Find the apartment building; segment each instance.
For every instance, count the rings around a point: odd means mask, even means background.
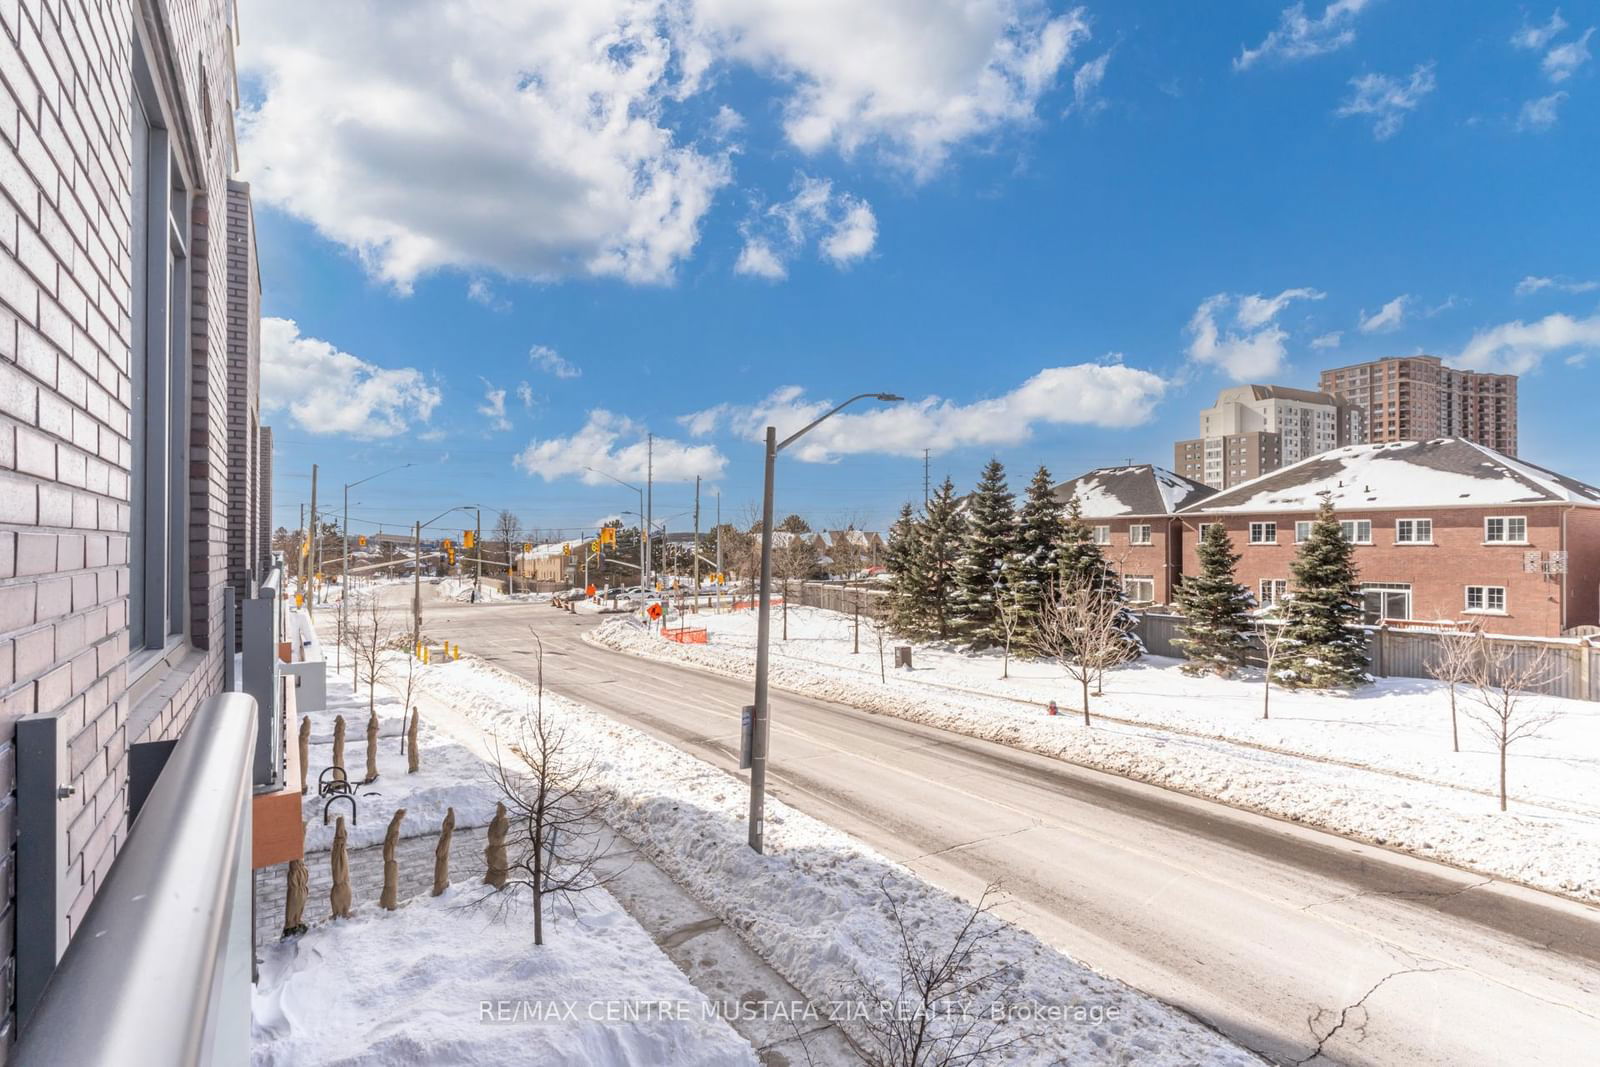
[[[1118,571],[1130,602],[1136,606],[1169,604],[1182,567],[1182,521],[1176,516],[1180,509],[1211,497],[1213,488],[1151,464],[1097,469],[1053,487],[1054,498],[1064,506],[1076,499],[1081,515],[1106,559]]]
[[[224,587],[248,565],[230,556],[234,533],[256,522],[249,504],[267,457],[255,449],[254,291],[230,314],[230,280],[254,278],[253,248],[233,245],[233,228],[248,225],[248,201],[229,200],[235,153],[234,4],[229,0],[138,0],[121,4],[0,4],[0,496],[0,825],[7,837],[0,851],[0,930],[6,933],[0,973],[0,1059],[54,961],[30,950],[22,968],[12,930],[45,937],[57,954],[74,935],[129,832],[130,745],[178,737],[197,706],[223,686]],[[28,760],[23,774],[50,784],[54,807],[20,812],[34,827],[52,826],[50,871],[22,864],[13,848],[19,816],[15,733],[24,720],[29,734],[59,738],[58,755]],[[16,921],[17,885],[28,884],[26,924]]]
[[[1197,545],[1210,523],[1223,523],[1240,557],[1235,576],[1268,606],[1293,593],[1292,563],[1315,518],[1321,495],[1327,492],[1353,545],[1367,621],[1485,621],[1493,632],[1556,637],[1576,626],[1600,624],[1600,489],[1456,437],[1419,442],[1389,442],[1346,447],[1315,456],[1188,505],[1182,510],[1180,569],[1198,567]]]
[[[1215,405],[1200,412],[1200,437],[1174,443],[1174,468],[1179,474],[1220,490],[1327,450],[1365,440],[1361,410],[1328,394],[1274,385],[1244,385],[1221,390]]]
[[[1517,450],[1517,376],[1447,368],[1438,356],[1418,355],[1388,358],[1321,371],[1319,389],[1364,412],[1368,442],[1427,440],[1440,437],[1458,437],[1515,457]]]

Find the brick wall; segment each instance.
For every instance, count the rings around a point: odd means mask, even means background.
[[[1564,626],[1577,625],[1583,612],[1574,607],[1563,624],[1561,580],[1523,570],[1524,553],[1563,551],[1560,505],[1523,504],[1489,508],[1427,508],[1398,511],[1349,511],[1339,517],[1372,521],[1372,544],[1354,548],[1359,581],[1410,584],[1414,618],[1463,618],[1466,585],[1504,586],[1507,592],[1507,613],[1484,617],[1492,632],[1558,637]],[[1257,594],[1263,579],[1287,579],[1292,587],[1291,564],[1296,554],[1294,522],[1315,519],[1313,512],[1295,513],[1209,515],[1202,512],[1185,515],[1183,571],[1195,573],[1199,522],[1223,522],[1241,559],[1236,569],[1237,580]],[[1587,524],[1595,509],[1572,509],[1580,518],[1566,547],[1574,556],[1574,577],[1600,572],[1600,527]],[[1528,544],[1484,544],[1484,518],[1517,515],[1527,518]],[[1430,518],[1433,522],[1433,544],[1424,545],[1396,544],[1395,521],[1401,518]],[[1250,545],[1249,522],[1262,520],[1277,522],[1276,544]]]
[[[61,712],[69,738],[68,876],[72,895],[67,917],[76,928],[127,831],[127,747],[141,736],[174,737],[201,699],[220,688],[220,590],[226,573],[226,262],[210,248],[212,204],[222,205],[233,158],[230,5],[222,0],[86,0],[21,4],[0,1],[0,392],[0,810],[2,886],[12,885],[15,768],[13,726],[19,717]],[[191,615],[187,651],[147,675],[136,701],[130,687],[128,631],[131,430],[130,91],[136,25],[155,28],[152,48],[172,50],[154,57],[183,121],[173,141],[189,159],[197,182],[191,250],[192,320],[188,574]],[[9,1044],[13,965],[8,950],[3,962],[4,1050]],[[9,888],[0,895],[0,930],[9,949],[13,914]]]
[[[249,184],[230,180],[227,185],[227,439],[229,454],[228,489],[227,581],[235,590],[240,613],[244,600],[254,595],[254,583],[260,581],[257,522],[259,462],[259,292],[250,189]]]

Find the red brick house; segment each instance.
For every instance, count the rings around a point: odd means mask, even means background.
[[[1576,626],[1600,623],[1600,489],[1459,438],[1441,439],[1361,445],[1329,451],[1195,502],[1181,510],[1181,569],[1197,567],[1196,546],[1206,524],[1222,522],[1241,558],[1235,574],[1265,604],[1293,591],[1289,567],[1315,516],[1321,493],[1328,492],[1352,543],[1368,621],[1484,620],[1493,632],[1556,637]]]
[[[1137,606],[1168,604],[1182,565],[1183,545],[1178,509],[1210,497],[1216,490],[1152,464],[1100,468],[1054,487],[1054,496],[1065,506],[1076,497],[1084,520],[1105,557],[1121,575],[1130,601]]]

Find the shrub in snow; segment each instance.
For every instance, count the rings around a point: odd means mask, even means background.
[[[440,834],[436,847],[432,896],[439,896],[449,887],[449,861],[451,844],[455,822],[455,807],[449,807],[441,826]]]
[[[1027,648],[1040,620],[1043,605],[1059,573],[1059,554],[1065,531],[1058,503],[1053,496],[1053,480],[1048,468],[1041,466],[1030,481],[1017,520],[1016,547],[1007,569],[1006,584],[1014,593],[1017,604],[1017,631],[1015,638],[1019,647]]]
[[[998,459],[992,459],[987,465],[974,492],[968,501],[962,551],[958,564],[954,608],[961,634],[974,649],[983,649],[1002,643],[1006,638],[1006,628],[1001,617],[999,602],[1006,564],[1015,548],[1016,518],[1013,497],[1007,487],[1004,468]]]
[[[349,918],[351,913],[352,893],[349,881],[349,867],[347,849],[347,832],[343,816],[338,815],[330,858],[332,879],[330,890],[330,905],[332,918]]]
[[[1212,523],[1197,547],[1200,568],[1199,573],[1185,578],[1176,591],[1176,606],[1184,617],[1180,637],[1173,641],[1187,657],[1180,669],[1188,675],[1216,674],[1228,678],[1244,664],[1248,646],[1247,633],[1251,627],[1249,613],[1255,602],[1249,591],[1235,580],[1235,567],[1239,559],[1222,524]]]
[[[1276,673],[1279,683],[1296,688],[1352,688],[1369,682],[1364,636],[1358,628],[1361,618],[1352,544],[1344,537],[1328,492],[1323,493],[1318,515],[1291,568],[1294,590],[1284,605],[1285,629],[1285,666]]]

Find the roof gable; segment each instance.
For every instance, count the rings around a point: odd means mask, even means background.
[[[1084,518],[1105,518],[1121,516],[1148,516],[1172,514],[1188,504],[1210,496],[1215,490],[1163,468],[1148,464],[1096,469],[1053,488],[1054,497],[1064,505],[1076,497]]]

